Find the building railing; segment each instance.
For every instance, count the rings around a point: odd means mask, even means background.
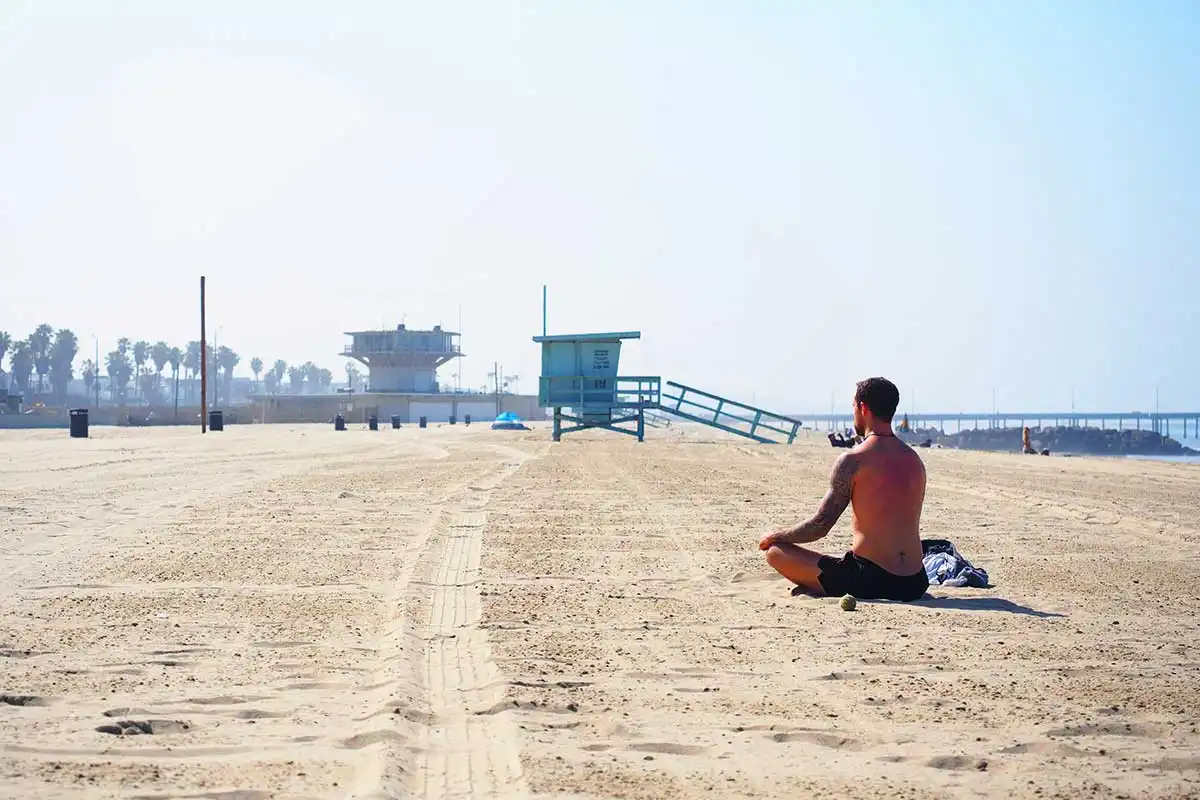
[[[542,376],[539,380],[539,406],[544,407],[569,407],[577,409],[626,409],[653,408],[658,406],[661,398],[661,378],[657,376],[623,376],[607,377],[585,376]]]
[[[452,345],[448,347],[426,348],[411,346],[406,346],[387,348],[377,348],[356,347],[349,345],[343,348],[342,355],[350,357],[358,355],[387,354],[420,354],[437,355],[460,354],[461,350],[459,345]]]

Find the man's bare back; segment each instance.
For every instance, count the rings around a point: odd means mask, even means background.
[[[897,437],[872,435],[842,458],[854,459],[853,473],[852,514],[853,541],[851,549],[855,554],[868,559],[895,575],[909,575],[923,568],[919,530],[926,483],[925,467],[917,453]]]
[[[839,458],[832,471],[829,488],[813,517],[802,523],[766,535],[759,544],[772,568],[812,593],[853,594],[858,597],[909,600],[923,596],[928,585],[922,561],[920,522],[926,482],[925,466],[915,451],[893,434],[890,423],[900,397],[894,385],[885,379],[873,378],[859,383],[855,397],[855,426],[860,435],[866,434],[864,442]],[[840,559],[800,547],[826,536],[848,506],[852,506],[853,536],[851,550]]]

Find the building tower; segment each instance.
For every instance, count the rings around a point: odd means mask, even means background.
[[[409,330],[403,323],[394,330],[379,330],[347,332],[353,343],[345,347],[341,355],[358,361],[366,365],[369,371],[369,391],[375,393],[437,393],[439,389],[436,372],[439,367],[462,354],[457,341],[459,333],[445,331],[438,325],[429,330]]]

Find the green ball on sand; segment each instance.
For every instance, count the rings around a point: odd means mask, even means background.
[[[855,610],[857,605],[856,598],[851,595],[847,594],[840,599],[839,604],[842,610],[847,611],[851,611]]]

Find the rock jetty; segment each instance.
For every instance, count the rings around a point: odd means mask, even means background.
[[[1048,450],[1056,454],[1107,455],[1200,455],[1197,451],[1182,446],[1178,441],[1151,431],[1103,429],[1091,427],[1058,427],[1031,428],[1031,442],[1036,451]],[[912,431],[903,435],[904,440],[915,445],[928,440],[947,448],[993,451],[1022,452],[1022,428],[1006,428],[967,430],[947,435],[935,429]]]

